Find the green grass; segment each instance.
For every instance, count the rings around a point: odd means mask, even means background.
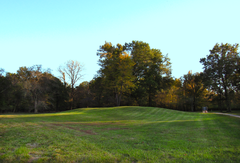
[[[91,108],[77,109],[60,113],[40,114],[18,114],[0,115],[0,162],[81,162],[116,162],[120,163],[131,162],[192,162],[240,162],[240,118],[231,117],[222,115],[185,112],[171,110],[159,108],[145,107],[111,107],[109,108]]]

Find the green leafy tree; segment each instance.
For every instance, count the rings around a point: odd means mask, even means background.
[[[62,111],[67,109],[69,105],[69,97],[70,99],[69,95],[70,89],[66,84],[67,83],[62,83],[58,78],[54,77],[56,79],[54,80],[53,80],[51,89],[52,89],[51,93],[55,99],[55,101],[54,99],[56,106],[55,104],[56,108],[55,106],[55,111]]]
[[[41,87],[45,88],[44,89],[44,95],[42,99],[42,109],[44,109],[46,111],[55,111],[66,110],[66,108],[68,108],[69,95],[70,89],[67,85],[63,83],[57,78],[52,75],[53,74],[47,73],[45,72],[41,78],[40,81]]]
[[[104,96],[106,89],[104,89],[103,80],[103,78],[99,76],[97,78],[97,76],[89,83],[89,87],[91,94],[92,92],[93,98],[92,105],[95,106],[104,106],[103,101]]]
[[[158,90],[162,88],[167,85],[168,81],[170,80],[171,68],[171,64],[167,55],[165,56],[164,57],[159,49],[151,49],[148,43],[141,42],[137,41],[132,41],[132,43],[126,44],[127,49],[131,51],[131,55],[132,59],[135,64],[133,67],[133,75],[135,76],[135,80],[134,83],[136,84],[136,88],[134,92],[134,94],[137,100],[140,105],[147,105],[151,106],[154,105],[153,102]],[[148,97],[147,99],[146,101],[146,97]]]
[[[99,71],[99,73],[103,80],[106,87],[106,88],[110,89],[114,92],[117,106],[120,106],[121,102],[122,95],[125,90],[128,89],[133,86],[133,81],[132,68],[134,64],[129,54],[126,53],[126,48],[120,44],[118,44],[114,46],[110,43],[106,42],[104,45],[100,46],[100,50],[99,48],[97,55],[101,58],[99,60],[99,64],[101,67]]]
[[[227,111],[231,111],[231,104],[229,95],[230,91],[235,90],[237,86],[235,81],[240,77],[236,74],[238,74],[239,66],[239,61],[238,44],[232,45],[227,43],[225,44],[216,44],[210,52],[210,54],[205,58],[201,58],[200,61],[203,65],[205,80],[204,78],[205,83],[208,87],[210,89],[216,92],[218,95],[220,102],[221,111],[225,100],[226,103]]]
[[[0,111],[3,112],[7,111],[11,111],[13,110],[9,108],[13,105],[9,106],[9,104],[11,100],[13,95],[12,94],[12,90],[13,92],[12,85],[13,87],[11,79],[10,74],[6,73],[8,74],[5,76],[3,75],[4,71],[2,68],[2,73],[0,73]]]

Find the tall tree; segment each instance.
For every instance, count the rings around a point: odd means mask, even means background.
[[[44,104],[45,98],[45,92],[46,92],[48,87],[46,85],[46,78],[50,78],[51,76],[49,70],[48,72],[44,70],[43,70],[41,65],[35,65],[33,66],[28,68],[26,67],[20,67],[18,71],[17,72],[18,77],[20,82],[24,83],[23,84],[24,91],[31,96],[33,101],[34,101],[34,112],[37,113],[38,113],[38,109],[40,104]]]
[[[4,70],[2,69],[0,69],[0,110],[1,112],[8,111],[9,111],[8,100],[9,102],[9,95],[11,94],[11,90],[12,84],[10,78],[9,79],[8,75],[4,76]]]
[[[21,82],[23,83],[24,91],[31,95],[32,99],[34,102],[34,112],[36,113],[38,112],[37,107],[38,102],[39,98],[39,97],[41,93],[40,89],[41,89],[39,84],[38,82],[42,74],[41,70],[41,66],[37,65],[30,68],[24,67],[20,67],[18,71],[17,70],[17,75],[18,75]],[[35,71],[37,72],[34,72]]]
[[[106,42],[103,46],[100,46],[100,50],[99,48],[97,55],[101,58],[99,60],[99,64],[101,67],[99,71],[100,75],[104,79],[105,83],[108,88],[113,90],[115,95],[116,103],[117,106],[120,106],[121,102],[121,99],[124,89],[127,89],[133,85],[132,80],[133,82],[132,68],[134,64],[129,54],[126,53],[126,48],[120,44],[117,44],[115,48],[111,43]]]
[[[74,108],[73,107],[73,104],[75,93],[74,91],[77,83],[81,78],[82,80],[83,75],[82,73],[83,69],[83,65],[81,64],[77,61],[69,60],[64,66],[60,66],[58,70],[60,72],[62,81],[65,83],[69,83],[70,87],[71,87],[70,100],[70,109]]]
[[[164,88],[164,84],[167,84],[170,78],[171,70],[171,64],[167,55],[165,56],[164,57],[159,49],[151,49],[148,43],[141,42],[137,41],[132,41],[132,43],[126,44],[127,49],[131,51],[131,55],[133,60],[135,64],[133,68],[133,73],[135,77],[135,85],[136,83],[135,96],[139,103],[144,105],[146,104],[141,102],[147,100],[143,100],[146,96],[146,94],[148,98],[147,103],[147,105],[152,106],[153,104],[153,100],[156,94],[157,94],[157,90],[160,90],[163,86]]]
[[[94,98],[93,97],[93,101],[92,101],[94,106],[104,106],[103,103],[104,91],[106,91],[106,89],[104,89],[103,78],[99,76],[98,77],[96,76],[89,84],[89,88],[91,92],[92,93]]]
[[[231,105],[229,96],[229,92],[232,90],[236,89],[236,76],[237,76],[238,79],[240,77],[236,75],[238,73],[239,65],[239,61],[238,44],[232,45],[227,43],[225,44],[222,43],[221,45],[217,44],[214,46],[212,50],[210,50],[210,54],[205,58],[201,58],[200,61],[203,65],[205,80],[204,78],[205,83],[210,89],[215,91],[218,95],[221,102],[220,106],[222,110],[222,107],[223,101],[227,101],[226,102],[227,111],[231,111]]]
[[[5,72],[4,69],[0,68],[0,97],[2,93],[6,90],[8,86],[5,85],[8,85],[6,79],[4,75]]]

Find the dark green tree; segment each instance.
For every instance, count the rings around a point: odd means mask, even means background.
[[[237,75],[239,68],[239,61],[238,44],[232,45],[227,43],[225,44],[216,44],[210,52],[210,54],[205,58],[201,58],[199,62],[203,64],[204,74],[204,81],[206,86],[217,93],[220,101],[219,105],[220,105],[221,110],[224,103],[225,101],[226,105],[227,111],[231,111],[231,103],[229,95],[230,91],[235,90],[237,86],[235,81],[239,79],[239,76]]]
[[[133,86],[133,77],[132,70],[134,63],[128,53],[126,53],[126,48],[120,44],[117,44],[117,46],[114,46],[110,43],[106,42],[103,46],[100,46],[100,50],[99,48],[97,55],[101,58],[99,60],[99,64],[101,67],[99,71],[99,73],[102,78],[107,89],[109,89],[113,91],[115,96],[117,106],[120,106],[121,102],[122,94],[132,86]]]
[[[90,102],[90,97],[89,82],[87,81],[83,81],[85,82],[80,83],[80,85],[76,87],[76,96],[75,98],[76,102],[76,106],[79,107],[88,107]]]
[[[171,68],[171,64],[167,55],[165,56],[164,57],[159,49],[151,49],[148,43],[141,42],[137,41],[131,41],[133,42],[125,45],[127,49],[131,51],[131,56],[134,63],[133,70],[133,74],[135,78],[134,82],[136,86],[136,88],[133,93],[137,100],[140,105],[144,105],[153,106],[153,102],[158,90],[162,88],[167,85],[168,81],[170,80]]]
[[[44,73],[42,78],[41,79],[41,86],[45,88],[44,97],[44,101],[47,105],[47,109],[50,111],[60,111],[65,110],[67,109],[69,105],[68,100],[69,102],[69,97],[70,87],[67,86],[66,83],[62,83],[59,79],[48,73]]]

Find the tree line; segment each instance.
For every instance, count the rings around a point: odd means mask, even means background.
[[[214,110],[228,111],[239,108],[240,104],[240,59],[238,49],[239,44],[217,44],[210,50],[210,54],[199,60],[203,67],[204,71],[199,73],[193,73],[190,71],[180,78],[173,78],[171,75],[171,62],[167,55],[163,55],[159,49],[150,48],[150,44],[140,41],[133,41],[129,43],[113,45],[109,42],[105,42],[97,51],[99,58],[100,69],[93,79],[89,82],[85,81],[77,85],[78,81],[82,78],[83,65],[76,61],[69,61],[63,66],[59,67],[60,77],[55,77],[49,70],[45,70],[39,65],[35,65],[31,67],[20,67],[17,73],[5,73],[3,69],[0,70],[0,112],[51,112],[67,110],[82,107],[116,106],[125,105],[154,106],[186,111],[200,111],[203,105]]]

